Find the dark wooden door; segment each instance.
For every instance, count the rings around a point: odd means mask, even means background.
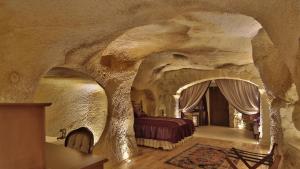
[[[210,96],[210,117],[211,125],[224,126],[229,127],[229,106],[228,102],[221,92],[219,88],[217,87],[211,87],[209,88]]]

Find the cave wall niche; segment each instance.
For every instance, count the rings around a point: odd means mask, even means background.
[[[96,143],[99,139],[105,127],[107,116],[107,98],[104,89],[95,81],[84,74],[65,68],[53,68],[41,79],[37,87],[34,98],[34,102],[50,102],[53,104],[48,108],[46,110],[46,136],[56,137],[60,136],[59,130],[64,128],[69,132],[80,127],[86,127],[90,129],[94,135],[94,142]]]
[[[135,103],[138,103],[142,105],[144,113],[145,112],[154,112],[155,110],[156,105],[155,104],[155,97],[152,92],[151,90],[138,90],[133,87],[132,86],[131,93],[131,101]]]

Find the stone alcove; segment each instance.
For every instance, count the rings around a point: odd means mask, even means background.
[[[55,67],[50,70],[40,81],[37,87],[34,98],[34,102],[49,102],[53,104],[50,107],[46,109],[46,136],[55,138],[61,136],[60,129],[66,129],[67,133],[81,127],[86,127],[90,129],[94,136],[94,142],[97,143],[105,127],[107,116],[107,97],[103,88],[96,82],[88,76],[82,73],[67,68],[59,67]]]

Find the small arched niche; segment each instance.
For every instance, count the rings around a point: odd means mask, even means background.
[[[66,68],[61,68],[57,67],[52,69],[43,77],[41,79],[38,85],[34,98],[34,102],[50,102],[53,104],[48,108],[46,110],[46,135],[48,139],[54,140],[61,135],[60,130],[62,129],[66,129],[67,133],[75,129],[82,127],[86,127],[90,129],[94,136],[94,143],[97,143],[104,129],[107,118],[107,97],[104,89],[94,80],[82,73]]]

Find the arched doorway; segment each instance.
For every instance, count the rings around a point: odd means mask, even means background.
[[[51,102],[53,105],[46,110],[46,141],[62,144],[64,140],[57,140],[56,138],[61,136],[60,131],[64,130],[68,133],[73,130],[83,127],[89,128],[92,132],[94,136],[94,143],[97,143],[105,127],[107,115],[107,97],[103,88],[95,81],[85,74],[70,69],[57,67],[50,70],[40,81],[34,97],[35,102]]]
[[[270,142],[270,138],[268,130],[270,130],[269,121],[264,116],[268,115],[268,111],[265,110],[271,105],[265,104],[268,102],[266,97],[263,97],[263,89],[258,85],[252,82],[241,79],[219,78],[212,78],[193,82],[178,89],[174,96],[176,103],[176,113],[183,118],[191,118],[196,126],[206,126],[204,127],[199,127],[200,136],[218,138],[232,140],[240,139],[242,142],[255,143],[260,143],[266,145]],[[230,137],[225,137],[229,135],[235,136],[238,138]],[[222,126],[222,128],[214,126]],[[229,130],[224,128],[232,128]],[[262,122],[263,119],[265,123]]]

